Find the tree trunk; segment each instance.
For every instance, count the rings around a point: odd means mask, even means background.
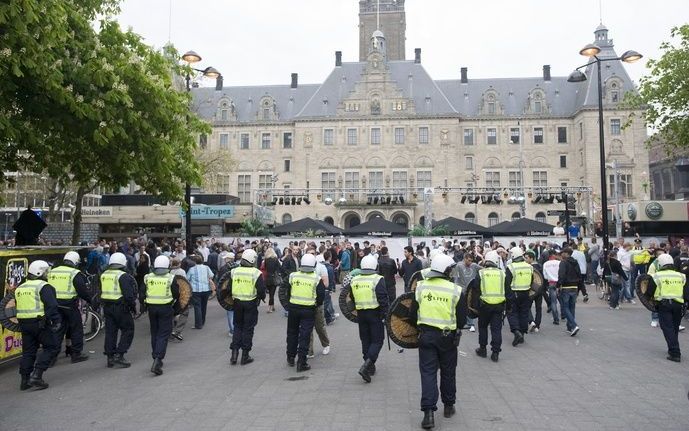
[[[75,202],[75,206],[74,213],[72,217],[73,226],[72,241],[72,245],[78,245],[80,240],[81,232],[81,228],[82,214],[81,216],[82,204],[83,198],[87,190],[85,186],[79,185],[77,190]]]

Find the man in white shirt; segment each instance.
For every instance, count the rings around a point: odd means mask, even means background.
[[[624,299],[628,302],[635,303],[631,295],[631,282],[630,284],[631,276],[631,243],[624,243],[619,249],[617,255],[618,259],[622,266],[623,270],[627,276],[627,280],[624,281],[622,294]]]
[[[584,253],[578,249],[576,244],[573,240],[571,246],[573,250],[572,256],[577,262],[579,266],[581,276],[584,281],[581,285],[582,285],[581,291],[583,295],[583,300],[586,304],[589,298],[586,290],[585,279],[586,279],[587,267],[586,257]]]
[[[560,257],[559,250],[553,249],[550,253],[549,258],[550,259],[543,263],[543,275],[548,285],[549,303],[549,309],[553,317],[553,324],[559,325],[560,318],[560,314],[558,311],[558,304],[557,285],[560,262]]]
[[[330,351],[330,342],[326,328],[324,309],[323,305],[317,307],[316,312],[316,318],[314,328],[323,347],[322,354],[328,355]],[[320,277],[325,287],[329,286],[329,278],[327,269],[323,263],[324,259],[323,255],[317,255],[316,258],[316,265],[315,272]],[[309,348],[308,358],[314,357],[313,350],[313,332],[311,336]],[[313,248],[309,248],[307,252],[311,254],[316,255],[316,250]]]

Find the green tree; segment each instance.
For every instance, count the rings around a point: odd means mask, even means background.
[[[647,66],[650,70],[649,74],[640,79],[639,94],[629,94],[627,101],[632,106],[645,108],[643,115],[645,122],[657,130],[657,134],[653,139],[659,139],[670,152],[689,147],[689,87],[689,58],[689,23],[679,27],[674,27],[671,31],[671,37],[675,40],[662,43],[660,48],[663,53],[659,60],[649,60]]]
[[[246,218],[241,224],[240,232],[246,236],[266,236],[270,234],[270,229],[257,218]]]

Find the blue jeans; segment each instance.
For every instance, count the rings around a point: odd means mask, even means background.
[[[630,271],[624,271],[626,276],[627,276],[627,280],[623,281],[622,298],[630,302],[632,298],[631,291],[632,288],[631,283]]]
[[[331,293],[328,289],[325,293],[324,304],[324,313],[326,324],[331,324],[334,320],[334,315],[335,313],[332,302]]]
[[[651,317],[651,321],[656,321],[656,323],[659,319],[659,313],[657,312],[652,312]]]
[[[562,301],[563,311],[565,316],[567,320],[567,329],[571,331],[578,326],[575,320],[575,310],[576,300],[578,293],[577,289],[561,289],[560,296]]]
[[[232,310],[226,310],[229,332],[232,333],[234,332],[234,325],[233,321],[234,317],[234,311]]]
[[[555,286],[549,286],[548,289],[550,303],[551,313],[553,317],[553,321],[559,324],[560,318],[560,314],[558,310],[558,302],[559,302],[557,294],[557,290]]]

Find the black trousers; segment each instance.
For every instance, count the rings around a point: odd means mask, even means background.
[[[42,319],[19,319],[22,337],[22,356],[20,362],[20,374],[23,376],[29,376],[35,369],[44,371],[49,368],[49,365],[53,357],[59,353],[60,343],[55,334],[50,331]],[[39,347],[43,347],[39,355],[38,351]]]
[[[194,310],[194,323],[196,328],[200,328],[204,326],[206,319],[207,304],[211,293],[209,290],[205,292],[192,292],[192,302]]]
[[[492,305],[482,303],[479,310],[478,322],[479,342],[480,347],[486,347],[488,343],[488,329],[490,326],[491,338],[490,346],[493,352],[501,352],[504,304]]]
[[[125,354],[131,346],[134,335],[134,321],[128,306],[124,302],[103,301],[103,307],[105,319],[105,334],[104,353],[108,356],[116,354]],[[118,341],[118,334],[119,336],[119,344]]]
[[[230,347],[231,350],[235,350],[242,349],[249,352],[252,348],[254,329],[258,320],[258,305],[256,300],[250,301],[244,301],[234,300],[234,319],[233,317],[234,331],[232,341]]]
[[[62,325],[61,329],[57,334],[58,342],[61,344],[67,332],[71,341],[71,349],[73,353],[78,353],[82,352],[84,344],[83,324],[80,312],[78,310],[76,301],[60,301],[59,304],[58,310],[62,318]],[[58,344],[58,354],[60,347]]]
[[[169,304],[162,305],[152,304],[148,304],[148,313],[150,325],[150,330],[152,354],[153,359],[157,358],[162,360],[165,356],[169,338],[171,334],[173,325],[174,313],[173,307]]]
[[[359,336],[361,341],[363,360],[369,359],[375,363],[382,348],[384,341],[384,327],[380,313],[380,309],[374,309],[358,310],[358,318]]]
[[[421,403],[421,410],[437,410],[438,392],[438,370],[440,370],[440,394],[442,401],[445,405],[454,405],[456,398],[456,373],[458,350],[454,343],[456,333],[444,336],[442,332],[423,325],[420,329],[419,344],[419,366],[422,390]]]
[[[680,357],[681,355],[678,338],[679,328],[682,317],[682,310],[683,304],[673,301],[663,301],[659,303],[658,308],[659,323],[668,347],[668,354],[675,357]]]
[[[291,305],[289,309],[287,327],[287,356],[293,358],[298,355],[300,360],[305,361],[309,349],[310,339],[315,324],[316,312],[316,307],[309,307],[295,306]]]
[[[387,289],[389,303],[392,303],[396,298],[396,286],[394,283],[389,285],[386,284],[386,291]]]
[[[533,304],[535,307],[535,319],[533,314],[530,308],[529,315],[529,322],[533,321],[536,325],[537,328],[539,328],[542,321],[542,306],[544,299],[543,294],[533,297]],[[545,291],[547,295],[547,288]]]
[[[530,321],[529,316],[532,301],[529,296],[529,290],[525,291],[515,291],[511,303],[510,311],[508,314],[508,320],[510,327],[510,331],[514,332],[518,330],[523,333],[528,332],[528,325]]]

